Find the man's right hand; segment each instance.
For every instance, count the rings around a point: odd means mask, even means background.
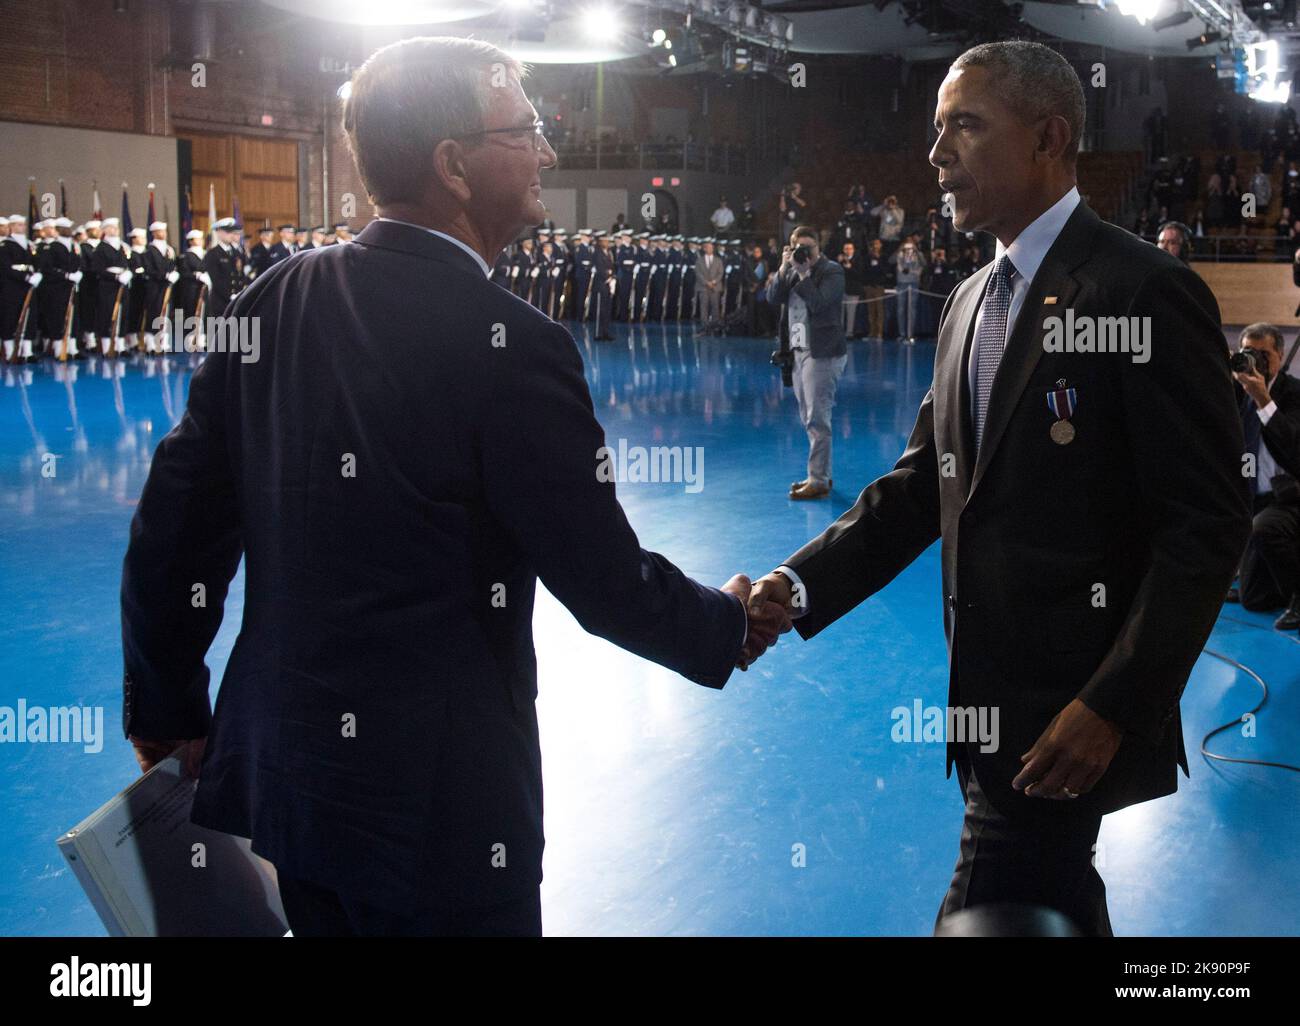
[[[763,577],[752,585],[749,600],[751,606],[771,602],[780,606],[789,613],[794,607],[794,594],[792,583],[784,574],[775,571]]]

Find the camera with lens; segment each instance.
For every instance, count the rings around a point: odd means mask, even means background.
[[[1231,355],[1230,362],[1230,369],[1236,373],[1255,373],[1263,377],[1268,378],[1268,365],[1267,354],[1258,350],[1250,348],[1244,348]]]
[[[772,352],[770,359],[771,364],[780,368],[783,387],[793,387],[793,365],[794,361],[792,351],[788,348],[782,348]]]
[[[811,255],[811,249],[806,245],[802,244],[793,249],[792,258],[796,263],[802,264],[807,263]]]

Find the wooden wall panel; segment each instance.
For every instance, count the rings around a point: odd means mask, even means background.
[[[215,186],[218,217],[232,214],[234,198],[238,198],[246,231],[254,233],[261,224],[300,223],[298,204],[298,143],[294,141],[226,133],[180,132],[180,137],[190,140],[192,151],[191,193],[195,228],[206,231],[209,227],[208,210],[209,184]]]

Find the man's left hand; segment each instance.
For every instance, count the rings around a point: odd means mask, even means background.
[[[1098,715],[1079,699],[1075,699],[1054,718],[1031,749],[1020,758],[1026,764],[1011,783],[1015,790],[1023,789],[1026,796],[1068,800],[1091,791],[1107,769],[1120,745],[1124,733],[1111,722]]]

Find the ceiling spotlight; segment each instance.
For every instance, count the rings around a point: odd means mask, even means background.
[[[1186,41],[1187,49],[1194,50],[1220,41],[1224,38],[1222,32],[1216,31],[1207,31],[1196,37],[1191,38]]]
[[[608,42],[613,40],[619,35],[621,28],[617,16],[612,8],[598,6],[589,8],[582,12],[581,18],[585,35],[592,40]]]
[[[666,39],[666,33],[664,29],[660,28],[653,31],[652,36],[651,35],[652,45],[663,45]]]

